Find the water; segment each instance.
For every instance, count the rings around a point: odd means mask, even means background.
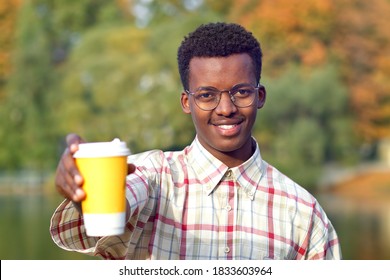
[[[390,260],[390,197],[388,196],[376,201],[362,200],[358,200],[340,196],[325,194],[316,196],[331,220],[339,236],[341,244],[344,259],[355,260]]]
[[[30,194],[26,195],[0,195],[0,259],[15,260],[49,260],[86,259],[91,258],[78,253],[65,251],[57,247],[51,239],[49,231],[50,217],[60,200],[59,196],[51,196],[39,194]]]
[[[18,194],[0,195],[0,259],[17,260],[57,260],[98,259],[77,253],[65,251],[57,247],[51,239],[49,232],[50,217],[61,199],[57,194],[47,195],[39,193],[32,193],[27,195]],[[363,259],[372,259],[376,260],[385,259],[390,259],[390,203],[385,202],[377,203],[363,203],[331,195],[318,195],[318,199],[330,218],[337,231],[341,241],[344,259],[358,260]]]

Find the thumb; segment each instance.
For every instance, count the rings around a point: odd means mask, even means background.
[[[78,150],[78,144],[86,142],[80,137],[80,136],[74,133],[71,133],[66,136],[66,142],[68,147],[72,153],[73,153]]]
[[[73,144],[78,144],[86,142],[78,135],[74,133],[71,133],[66,136],[66,142],[68,146],[68,147],[72,145]]]

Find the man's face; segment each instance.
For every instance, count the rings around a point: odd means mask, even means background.
[[[249,107],[241,108],[234,105],[227,92],[223,92],[218,106],[214,109],[209,111],[201,110],[195,103],[193,96],[183,92],[181,98],[182,108],[185,113],[191,114],[198,138],[200,142],[208,151],[219,159],[223,159],[228,154],[232,156],[248,159],[252,152],[251,132],[255,121],[258,109],[262,107],[265,101],[265,90],[262,86],[254,101]],[[251,59],[249,55],[245,54],[237,54],[226,57],[198,57],[194,58],[190,61],[189,84],[189,91],[193,92],[200,87],[212,87],[222,90],[230,90],[233,86],[244,83],[257,86]]]

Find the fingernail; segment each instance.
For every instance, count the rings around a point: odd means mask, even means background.
[[[82,190],[80,189],[76,189],[75,193],[75,197],[79,200],[83,195],[84,194]]]
[[[70,147],[71,152],[73,152],[73,153],[77,151],[78,148],[76,144],[72,144]]]
[[[76,175],[74,176],[74,180],[77,184],[81,184],[83,179],[82,178],[80,175]]]

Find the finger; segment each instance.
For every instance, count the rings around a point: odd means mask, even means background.
[[[76,166],[75,161],[71,152],[68,147],[64,152],[57,168],[56,175],[56,181],[55,179],[57,189],[60,194],[67,198],[77,202],[81,201],[85,198],[85,194],[81,187],[83,183],[83,179]]]
[[[85,143],[85,141],[78,135],[74,133],[73,133],[66,135],[66,142],[70,152],[73,155],[78,149],[78,145],[81,143]]]
[[[75,182],[74,178],[67,173],[67,174],[63,175],[62,177],[62,181],[58,181],[57,184],[57,188],[60,194],[62,194],[64,197],[69,199],[75,202],[80,202],[85,199],[85,193],[82,188],[77,184]]]
[[[78,135],[74,133],[71,133],[66,136],[66,142],[68,147],[69,147],[73,144],[78,144],[86,142]]]
[[[70,172],[66,168],[62,161],[57,168],[56,177],[56,187],[58,192],[63,196],[67,198],[76,202],[83,200],[85,198],[85,194],[81,187],[83,182],[81,177],[75,176]]]
[[[67,191],[67,193],[71,198],[74,202],[79,202],[85,198],[85,193],[82,187],[84,180],[78,169],[72,154],[69,154],[64,160],[64,176],[66,180],[65,182],[66,182],[65,186]]]

